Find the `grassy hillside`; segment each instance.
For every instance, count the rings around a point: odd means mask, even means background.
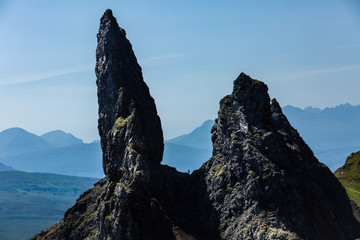
[[[348,157],[344,166],[335,171],[335,175],[339,180],[345,188],[350,199],[350,200],[354,201],[357,205],[358,206],[360,206],[360,151],[353,153]],[[357,216],[359,221],[360,220],[360,216]]]
[[[61,219],[67,209],[73,205],[82,192],[92,187],[98,179],[92,178],[75,177],[52,174],[38,173],[28,173],[17,171],[5,171],[0,173],[0,239],[5,240],[26,239],[30,237],[34,234],[52,225]]]

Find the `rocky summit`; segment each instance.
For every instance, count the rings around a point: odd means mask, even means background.
[[[143,79],[141,71],[125,32],[117,23],[111,11],[107,10],[101,19],[96,54],[96,69],[99,110],[99,131],[103,153],[103,166],[106,177],[80,196],[75,205],[66,212],[64,218],[53,226],[35,235],[32,239],[57,239],[166,240],[271,239],[327,239],[345,240],[360,237],[360,225],[353,216],[349,200],[344,189],[328,168],[317,160],[310,149],[287,120],[275,99],[270,101],[265,84],[242,73],[234,82],[233,92],[221,100],[218,116],[212,129],[213,155],[201,168],[191,174],[181,173],[170,167],[161,165],[163,150],[163,139],[160,121],[155,104]]]
[[[280,106],[275,99],[270,101],[267,91],[267,86],[262,82],[253,79],[242,73],[234,82],[234,88],[232,94],[225,97],[220,101],[220,109],[212,131],[213,151],[213,157],[200,168],[204,195],[208,196],[214,211],[214,221],[218,221],[219,232],[222,239],[352,239],[359,236],[360,229],[351,212],[351,206],[344,190],[328,168],[314,157],[313,153],[282,113]]]

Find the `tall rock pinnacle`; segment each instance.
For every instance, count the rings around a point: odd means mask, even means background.
[[[119,27],[111,11],[107,10],[101,19],[96,54],[96,69],[99,110],[99,131],[103,153],[103,166],[106,177],[80,196],[75,205],[66,212],[64,218],[53,226],[35,235],[33,239],[53,239],[172,240],[230,240],[245,239],[268,240],[272,239],[341,240],[360,238],[360,223],[355,220],[346,192],[327,167],[319,162],[294,128],[290,125],[276,100],[270,100],[265,84],[242,73],[234,82],[233,92],[221,100],[218,116],[212,129],[213,155],[200,169],[190,174],[178,172],[173,168],[160,164],[164,147],[161,126],[154,102],[142,77],[141,71],[124,30]]]
[[[125,30],[119,27],[115,19],[112,14],[111,10],[107,10],[101,19],[99,32],[97,36],[98,40],[98,46],[96,52],[96,71],[98,91],[99,115],[98,127],[101,140],[101,144],[103,152],[103,166],[105,175],[113,179],[119,178],[122,174],[122,167],[128,168],[130,167],[137,168],[139,164],[150,164],[154,163],[158,164],[161,162],[163,153],[163,136],[159,117],[157,116],[156,107],[153,99],[150,95],[148,87],[143,80],[141,68],[138,64],[130,43],[126,38]]]

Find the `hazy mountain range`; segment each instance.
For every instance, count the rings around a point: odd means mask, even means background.
[[[40,137],[34,134],[28,132],[23,129],[19,128],[12,128],[5,130],[0,133],[0,157],[4,157],[18,155],[25,153],[33,152],[51,148],[53,147],[52,145]]]
[[[302,109],[288,105],[282,109],[293,127],[297,129],[301,136],[313,151],[316,157],[333,171],[343,165],[347,156],[351,153],[360,149],[360,105],[353,106],[349,104],[344,104],[334,107],[322,109],[310,107]],[[163,163],[171,166],[175,166],[180,171],[194,170],[200,167],[202,163],[209,159],[212,150],[211,137],[210,131],[214,123],[214,120],[208,120],[203,124],[192,132],[167,141],[165,141],[165,150]],[[197,156],[198,161],[191,156]]]
[[[40,136],[28,132],[20,128],[11,128],[0,133],[0,162],[18,170],[29,172],[42,172],[69,175],[77,176],[96,177],[103,177],[102,164],[102,153],[98,142],[86,144],[81,140],[68,133],[59,130],[50,132]]]
[[[302,110],[302,109],[291,106],[284,106],[283,111],[292,125],[296,128],[305,141],[313,151],[318,159],[329,167],[333,171],[343,165],[347,157],[350,153],[358,151],[360,148],[360,105],[353,106],[349,104],[343,104],[335,107],[327,108],[321,110],[317,108],[308,107]]]
[[[0,133],[0,171],[15,169],[28,172],[43,172],[77,176],[95,177],[99,178],[104,176],[102,168],[102,154],[99,141],[88,144],[68,133],[58,130],[50,132],[40,136],[30,133],[20,128],[11,128]],[[318,159],[323,162],[333,171],[342,166],[347,156],[351,153],[360,149],[360,105],[354,106],[347,104],[321,110],[317,108],[308,107],[304,109],[291,106],[284,106],[283,111],[291,123],[297,130],[314,152]],[[181,172],[192,171],[199,168],[204,162],[210,158],[212,150],[211,136],[210,132],[215,120],[208,120],[190,133],[165,141],[163,164],[175,167]]]
[[[165,146],[163,159],[162,163],[171,166],[176,167],[178,171],[186,172],[187,170],[192,171],[199,168],[201,165],[203,163],[211,157],[212,149],[211,136],[210,131],[214,123],[213,119],[204,122],[201,126],[192,131],[191,133],[182,135],[178,137],[165,141]]]

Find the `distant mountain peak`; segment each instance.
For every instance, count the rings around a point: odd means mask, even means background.
[[[81,144],[84,142],[80,139],[75,137],[70,133],[67,133],[61,130],[53,130],[55,131],[51,131],[40,136],[40,137],[46,141],[50,144],[56,147],[63,147],[77,144]]]
[[[21,128],[16,127],[14,128],[10,128],[0,132],[0,157],[16,155],[28,152],[36,151],[46,149],[53,146],[38,136],[25,130]]]
[[[69,134],[71,133],[67,133],[61,130],[54,130],[43,134],[42,136],[48,134]]]
[[[305,108],[304,107],[304,111],[311,112],[320,112],[321,110],[322,109],[318,108],[314,107],[316,108],[309,106]]]
[[[170,143],[184,146],[197,149],[203,150],[207,150],[211,151],[212,149],[211,136],[210,132],[212,127],[214,124],[214,120],[207,120],[198,127],[189,133],[188,134],[184,134],[175,138],[171,139],[165,141],[165,144]],[[205,161],[209,159],[201,159]]]
[[[350,107],[354,106],[349,103],[344,103],[346,104],[342,104],[335,106],[338,107]]]
[[[208,120],[207,120],[201,124],[201,126],[212,125],[214,124],[214,120],[210,119]]]
[[[2,131],[1,133],[30,133],[27,131],[22,128],[18,127],[11,127],[13,128],[9,128]]]

